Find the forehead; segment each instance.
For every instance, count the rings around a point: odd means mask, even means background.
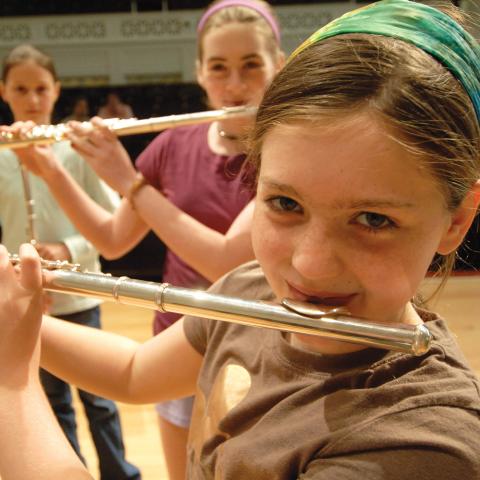
[[[375,199],[386,201],[395,198],[403,203],[407,203],[416,198],[417,191],[427,196],[432,194],[432,199],[443,199],[435,179],[418,158],[413,156],[408,150],[391,136],[386,128],[365,115],[345,122],[340,121],[326,124],[301,123],[275,126],[266,136],[261,151],[262,159],[259,178],[259,188],[275,185],[292,189],[303,198],[322,203],[331,200],[337,204]]]
[[[50,71],[40,65],[33,60],[28,60],[13,66],[9,69],[6,80],[9,81],[22,82],[32,84],[37,83],[54,82],[53,76]]]
[[[258,28],[250,24],[246,24],[235,22],[231,22],[220,26],[211,28],[203,37],[202,41],[203,59],[207,61],[214,57],[229,59],[241,58],[246,55],[253,54],[263,55],[267,53],[267,39],[265,34]]]

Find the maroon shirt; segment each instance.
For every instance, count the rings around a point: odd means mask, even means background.
[[[245,160],[245,155],[227,156],[215,154],[210,149],[207,142],[207,135],[210,124],[202,124],[169,130],[156,137],[138,158],[136,164],[137,168],[152,186],[159,190],[175,205],[186,213],[207,226],[221,233],[225,233],[233,221],[254,195],[239,172]],[[162,280],[176,286],[205,289],[212,283],[190,267],[171,251],[167,249]],[[178,314],[156,312],[154,328],[155,334],[166,328],[180,318]]]

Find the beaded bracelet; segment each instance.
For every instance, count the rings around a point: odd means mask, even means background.
[[[130,205],[133,210],[137,210],[133,201],[135,196],[139,191],[142,187],[148,184],[146,179],[142,174],[141,172],[137,172],[135,179],[132,183],[126,197]]]

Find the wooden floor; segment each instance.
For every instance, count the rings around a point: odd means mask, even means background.
[[[433,309],[448,319],[450,327],[456,334],[459,342],[472,367],[480,374],[480,276],[453,277],[437,303],[432,305]],[[144,480],[168,480],[162,456],[155,414],[153,406],[134,406],[119,404],[128,459],[141,469]],[[103,317],[104,329],[116,332],[140,341],[149,339],[151,330],[152,311],[109,303],[103,305]],[[90,470],[96,476],[96,457],[83,414],[76,398],[76,409],[78,413],[79,435],[83,452],[88,462]],[[431,280],[425,288],[425,292],[431,291],[433,282]]]
[[[117,403],[120,411],[124,440],[127,451],[127,459],[142,469],[142,480],[168,480],[159,438],[156,415],[153,405],[140,406]],[[138,341],[145,341],[151,337],[153,312],[146,309],[105,302],[102,306],[102,315],[103,329],[124,335]],[[78,431],[82,452],[87,461],[89,469],[95,476],[95,480],[99,478],[97,474],[97,460],[95,450],[89,434],[87,422],[77,395],[75,394],[74,399],[75,409],[77,413]]]

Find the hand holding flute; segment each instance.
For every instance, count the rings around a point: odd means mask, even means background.
[[[69,122],[70,130],[66,137],[71,141],[72,146],[87,162],[97,174],[101,178],[112,188],[123,196],[127,195],[130,188],[135,179],[136,173],[129,155],[119,140],[116,134],[112,131],[107,122],[99,117],[95,117],[91,119],[91,124],[94,128],[89,128],[80,122]]]
[[[39,359],[39,344],[38,337],[40,328],[42,311],[42,277],[41,268],[37,253],[32,245],[26,244],[21,246],[21,268],[15,272],[8,257],[5,247],[0,245],[0,305],[1,326],[0,343],[0,378],[2,378],[2,388],[20,388],[26,385],[31,378],[35,377]]]
[[[55,174],[55,170],[59,167],[59,162],[49,145],[38,143],[26,143],[26,145],[15,149],[15,153],[18,159],[25,168],[32,173],[46,180]],[[9,126],[1,126],[0,130],[4,135],[8,134],[16,138],[23,138],[37,126],[33,121],[18,121]]]
[[[78,480],[91,478],[84,466],[68,443],[54,415],[41,386],[38,373],[40,353],[40,332],[42,313],[42,275],[40,261],[37,253],[31,243],[20,247],[21,268],[16,272],[9,260],[5,247],[0,244],[0,337],[0,474],[3,479],[52,478],[61,478],[58,472],[68,472],[68,478]],[[55,463],[45,462],[45,458],[56,458]]]
[[[100,177],[115,190],[124,196],[135,177],[135,170],[128,154],[121,144],[116,135],[111,129],[108,122],[99,117],[95,117],[89,122],[69,122],[68,127],[62,131],[62,139],[71,141],[73,147],[87,162]],[[49,145],[43,144],[32,140],[30,143],[26,142],[24,147],[15,148],[15,153],[24,167],[29,171],[45,180],[49,185],[55,183],[62,167]],[[13,137],[20,139],[24,138],[37,127],[34,122],[17,122],[10,126],[1,127],[4,134],[9,134]]]

